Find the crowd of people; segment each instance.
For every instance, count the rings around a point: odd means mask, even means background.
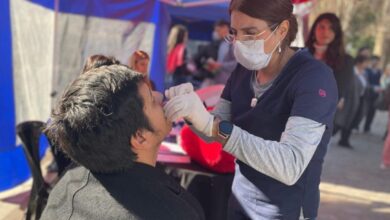
[[[222,20],[215,23],[214,30],[212,34],[212,41],[209,43],[200,45],[197,52],[191,55],[187,54],[188,30],[184,25],[175,25],[172,27],[168,37],[167,48],[167,64],[166,87],[174,86],[191,81],[198,89],[217,84],[226,84],[231,72],[236,67],[237,63],[233,53],[233,45],[223,40],[228,36],[230,28],[229,22]]]
[[[227,219],[279,219],[296,220],[301,217],[312,220],[317,218],[320,201],[319,187],[323,163],[331,136],[341,132],[338,146],[353,149],[350,140],[351,134],[364,120],[363,131],[370,132],[372,122],[378,107],[390,108],[390,64],[383,73],[380,67],[380,58],[372,55],[369,48],[362,48],[354,58],[345,51],[342,28],[339,18],[333,13],[321,14],[314,22],[306,43],[306,48],[290,48],[297,34],[298,26],[290,0],[232,0],[229,9],[231,21],[219,21],[214,25],[213,41],[199,47],[197,52],[190,59],[187,48],[188,30],[184,25],[174,25],[169,34],[167,45],[166,104],[162,105],[163,95],[156,91],[154,83],[148,78],[149,55],[143,51],[137,51],[132,54],[127,65],[122,65],[115,58],[98,55],[89,57],[79,77],[67,87],[55,108],[45,131],[51,143],[79,165],[66,172],[51,194],[41,219],[206,219],[201,206],[188,192],[161,170],[156,168],[159,146],[171,129],[173,122],[183,119],[200,138],[220,143],[224,150],[236,158],[235,171],[227,212]],[[208,111],[194,89],[217,84],[225,85],[220,99],[212,111]],[[386,137],[381,168],[386,169],[390,167],[390,135]]]
[[[353,130],[359,131],[361,130],[365,133],[370,132],[372,123],[377,109],[388,110],[389,106],[387,90],[389,86],[387,80],[388,76],[386,70],[384,74],[380,67],[380,57],[373,55],[370,48],[366,47],[360,48],[355,58],[346,53],[343,41],[343,32],[339,18],[335,14],[329,13],[323,13],[315,21],[312,27],[307,41],[306,46],[316,59],[323,61],[332,69],[337,84],[339,99],[335,115],[333,135],[340,131],[341,134],[338,146],[352,149],[353,147],[350,142],[350,137]],[[389,153],[387,140],[383,152],[383,160],[380,167],[384,169],[389,168]]]

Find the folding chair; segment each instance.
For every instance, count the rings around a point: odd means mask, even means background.
[[[22,123],[18,124],[16,128],[18,136],[20,137],[27,161],[31,171],[33,180],[33,183],[28,204],[28,207],[26,215],[26,220],[30,220],[34,216],[36,220],[39,219],[47,201],[49,193],[48,192],[50,188],[48,184],[44,180],[40,166],[39,149],[39,139],[43,128],[45,123],[38,121],[27,121]]]

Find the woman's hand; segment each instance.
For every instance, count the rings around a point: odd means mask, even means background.
[[[209,137],[213,136],[213,126],[214,116],[209,113],[206,109],[198,95],[195,92],[185,93],[186,94],[177,95],[170,99],[164,107],[165,114],[169,121],[174,121],[180,118],[183,118],[191,123],[192,123],[193,127],[200,132]]]
[[[172,87],[166,90],[165,91],[165,96],[167,99],[171,99],[175,97],[176,96],[190,93],[194,91],[194,89],[191,83],[184,83],[177,86]]]

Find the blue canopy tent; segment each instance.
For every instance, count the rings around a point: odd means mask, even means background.
[[[0,2],[0,49],[2,57],[2,65],[0,65],[0,185],[0,191],[10,188],[26,180],[30,175],[26,160],[15,133],[15,125],[26,120],[37,120],[46,121],[49,116],[51,103],[56,99],[49,96],[61,92],[64,87],[78,75],[86,57],[99,53],[116,56],[122,63],[126,63],[129,56],[135,49],[143,49],[151,54],[150,78],[155,82],[158,90],[163,92],[166,56],[166,41],[171,23],[179,23],[187,25],[190,31],[190,39],[209,40],[214,22],[221,19],[229,20],[228,7],[230,0],[87,0],[83,1],[71,0],[62,1],[58,0],[5,0]],[[44,153],[47,142],[42,138],[41,154]],[[293,0],[297,2],[305,2],[309,0]]]
[[[0,66],[0,92],[1,96],[0,105],[0,122],[1,126],[0,139],[0,191],[5,190],[19,184],[27,179],[30,175],[27,163],[15,133],[15,125],[25,120],[37,120],[46,121],[49,115],[51,102],[50,93],[60,92],[66,84],[78,74],[76,69],[80,70],[84,59],[92,53],[102,53],[116,56],[125,64],[130,53],[129,51],[119,52],[119,48],[131,44],[131,49],[147,48],[151,55],[150,77],[156,84],[158,90],[162,91],[165,69],[166,40],[171,23],[185,23],[190,25],[191,32],[195,39],[209,39],[211,30],[214,22],[219,19],[228,19],[228,0],[221,1],[187,0],[177,3],[176,1],[138,0],[127,1],[93,0],[83,1],[69,0],[65,1],[53,0],[18,0],[12,1],[6,0],[0,2],[0,48],[3,62]],[[100,35],[99,30],[107,30],[111,26],[121,28],[121,36],[115,39],[110,36],[105,36],[98,39],[93,34]],[[134,46],[134,38],[150,38],[150,41],[143,41]],[[96,49],[104,43],[103,39],[109,39],[107,48],[100,50]],[[41,147],[42,156],[48,143],[42,138]],[[94,30],[82,36],[73,36],[79,32],[83,32]],[[85,29],[71,29],[74,26],[80,26]],[[27,13],[31,17],[24,19]],[[117,51],[109,50],[116,47]],[[204,29],[206,23],[208,28]],[[75,55],[76,59],[71,60]]]
[[[163,0],[168,5],[167,9],[172,19],[172,24],[182,24],[188,27],[189,31],[189,38],[193,40],[211,40],[211,35],[215,21],[222,20],[230,21],[230,17],[228,12],[229,0],[212,0],[208,1],[186,0],[181,1],[169,0]]]

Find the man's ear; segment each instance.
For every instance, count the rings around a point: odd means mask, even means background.
[[[138,130],[131,138],[130,142],[132,147],[136,149],[142,149],[146,147],[146,143],[145,132],[144,130]]]

